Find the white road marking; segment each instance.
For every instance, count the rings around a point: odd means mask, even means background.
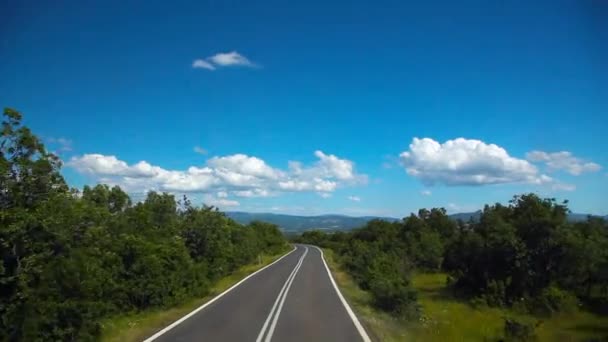
[[[298,266],[298,268],[296,272],[289,283],[288,287],[286,289],[282,299],[273,320],[268,333],[266,337],[265,342],[270,342],[272,338],[277,322],[282,310],[285,301],[290,288],[303,262],[304,258],[308,252],[308,247],[305,247],[305,251],[303,256]]]
[[[300,258],[297,263],[294,267],[285,282],[276,298],[266,319],[256,339],[256,342],[262,341],[265,332],[272,318],[276,308],[289,282],[292,278],[298,267],[301,257]]]
[[[158,332],[142,342],[149,342],[153,341],[159,337],[183,322],[205,308],[225,295],[240,285],[248,279],[252,277],[258,273],[273,265],[290,254],[297,250],[297,247],[293,247],[295,248],[270,264],[249,275],[226,290],[212,299],[181,318]]]
[[[308,247],[304,247],[305,251],[292,271],[285,282],[278,295],[272,307],[270,312],[261,329],[256,339],[256,342],[261,342],[267,329],[271,319],[272,319],[278,304],[281,302],[281,307],[286,295],[286,289],[291,286],[291,282],[292,282],[304,259],[308,251]],[[273,319],[273,324],[276,325],[275,321]]]
[[[350,317],[364,342],[371,342],[370,338],[345,299],[341,293],[339,289],[334,280],[330,270],[325,260],[322,250],[316,246],[311,246],[317,249],[321,253],[321,257],[326,270],[332,284],[337,293],[337,294]]]

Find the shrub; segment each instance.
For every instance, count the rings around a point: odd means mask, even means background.
[[[398,279],[382,278],[376,278],[371,281],[370,287],[370,291],[372,295],[374,305],[380,309],[403,317],[412,318],[417,317],[419,313],[419,308],[416,302],[416,291]]]
[[[550,316],[558,312],[571,312],[576,310],[579,304],[576,296],[555,286],[549,286],[542,291],[541,294],[532,301],[533,305],[533,309],[536,313]]]
[[[505,319],[504,329],[505,341],[533,341],[537,339],[534,332],[535,326],[531,324],[519,321],[512,319]]]
[[[488,305],[493,306],[501,306],[505,305],[506,291],[506,282],[501,280],[492,280],[488,282],[486,292],[483,297]]]

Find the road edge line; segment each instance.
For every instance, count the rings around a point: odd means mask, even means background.
[[[364,342],[372,342],[369,336],[351,308],[342,294],[335,281],[328,266],[324,257],[324,254],[322,249],[316,246],[310,245],[320,251],[322,260],[331,282],[337,294],[355,326],[358,331]]]
[[[205,308],[225,295],[234,289],[253,276],[278,262],[292,253],[298,249],[294,245],[294,248],[273,262],[269,264],[249,275],[244,278],[226,290],[200,306],[176,321],[144,340],[143,342],[151,342],[164,334],[183,322]]]

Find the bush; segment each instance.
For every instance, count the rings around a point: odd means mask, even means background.
[[[549,286],[542,291],[541,294],[532,301],[533,305],[533,311],[538,314],[546,315],[550,316],[558,312],[571,312],[576,311],[579,305],[578,299],[571,293],[554,286]]]
[[[493,280],[489,281],[486,289],[486,293],[482,296],[485,300],[488,305],[493,306],[501,306],[505,305],[506,291],[506,282],[501,280]]]
[[[419,313],[419,308],[416,302],[416,292],[402,281],[398,279],[377,278],[371,281],[370,289],[373,299],[374,305],[380,309],[403,317],[412,318],[417,317]]]
[[[536,340],[536,336],[534,332],[535,326],[531,324],[522,322],[512,319],[505,319],[504,329],[505,341],[522,341],[520,342],[528,341],[532,341]]]

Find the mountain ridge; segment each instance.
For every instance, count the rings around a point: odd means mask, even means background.
[[[253,221],[263,221],[275,224],[281,228],[284,232],[297,232],[317,229],[324,230],[350,230],[364,226],[367,222],[373,219],[382,219],[392,221],[397,221],[402,219],[400,218],[381,216],[352,216],[341,214],[303,215],[297,215],[270,213],[264,213],[237,211],[228,211],[226,215],[241,224],[247,224]],[[467,222],[472,219],[474,221],[478,221],[481,215],[481,210],[473,212],[456,213],[448,215],[452,220],[460,220]],[[608,219],[608,216],[593,215],[578,213],[570,213],[568,216],[569,221],[574,222],[585,220],[589,216],[593,216]]]

